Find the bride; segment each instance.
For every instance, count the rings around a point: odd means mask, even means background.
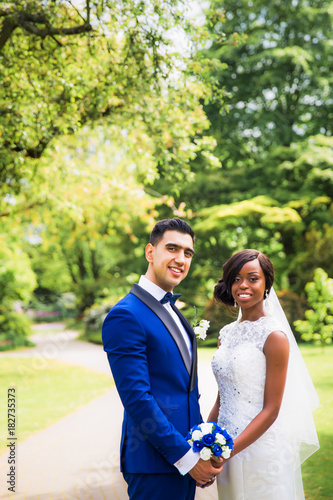
[[[222,471],[217,478],[219,500],[304,500],[300,464],[319,447],[311,411],[318,406],[317,396],[289,325],[273,289],[274,271],[271,261],[263,254],[256,250],[246,249],[235,254],[223,265],[223,275],[215,287],[214,296],[218,301],[228,306],[240,307],[239,319],[220,330],[218,350],[213,357],[212,366],[218,385],[218,395],[207,421],[216,421],[221,426],[227,429],[234,439],[234,450],[230,458],[224,462]]]

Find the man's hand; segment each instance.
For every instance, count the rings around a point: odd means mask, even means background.
[[[200,458],[197,463],[189,472],[192,478],[196,480],[198,486],[202,487],[207,484],[207,486],[213,484],[216,475],[220,473],[222,469],[222,464],[223,460],[220,461],[220,467],[217,468],[211,464],[210,460],[205,461]]]

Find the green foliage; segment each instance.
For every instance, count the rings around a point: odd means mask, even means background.
[[[299,320],[299,318],[303,318],[305,311],[307,307],[307,303],[306,299],[299,295],[287,289],[283,289],[279,291],[278,290],[277,295],[281,305],[285,313],[289,323],[292,329],[297,342],[301,342],[301,336],[293,326],[295,321]]]
[[[22,346],[31,345],[27,338],[30,333],[30,321],[21,313],[15,312],[15,302],[27,303],[31,295],[36,283],[35,276],[31,269],[28,257],[16,244],[7,245],[8,236],[0,234],[0,350],[5,350]]]
[[[299,320],[294,322],[295,327],[301,334],[302,339],[306,341],[311,341],[322,346],[332,343],[333,333],[333,279],[328,277],[327,273],[322,269],[319,268],[315,270],[313,282],[309,282],[305,288],[307,295],[309,304],[311,308],[305,312],[305,316],[306,320]]]
[[[207,101],[213,96],[217,100],[223,97],[223,93],[210,77],[210,72],[219,62],[196,55],[190,60],[191,50],[178,51],[178,45],[199,46],[205,41],[207,34],[203,27],[199,28],[191,21],[187,11],[191,6],[189,2],[173,0],[160,0],[149,2],[130,0],[115,2],[108,0],[87,1],[76,5],[64,0],[47,0],[9,1],[1,11],[0,22],[0,66],[1,70],[0,91],[0,177],[2,191],[10,204],[12,193],[18,193],[36,180],[41,158],[47,156],[49,147],[53,147],[53,140],[63,135],[76,133],[82,126],[102,123],[108,127],[116,126],[125,133],[137,130],[155,157],[148,179],[153,180],[162,170],[168,177],[179,178],[191,173],[187,163],[201,150],[200,136],[209,125],[199,100]],[[41,193],[37,203],[44,202],[46,193]],[[30,199],[30,206],[37,202]],[[147,158],[151,164],[151,152]]]
[[[7,243],[8,238],[4,234],[0,234],[0,303],[9,305],[16,300],[20,300],[26,303],[29,299],[36,283],[35,276],[31,268],[29,258],[18,246],[13,244],[9,245]]]
[[[0,305],[0,351],[5,351],[24,346],[33,346],[34,344],[27,339],[31,332],[30,320],[23,314],[8,310],[2,305]]]
[[[103,322],[106,316],[110,310],[113,306],[121,297],[117,297],[119,298],[112,303],[111,304],[110,298],[106,299],[102,304],[95,304],[90,308],[85,311],[84,316],[84,338],[92,342],[102,344],[101,334]]]
[[[161,197],[148,187],[162,175],[173,187],[162,202],[172,206],[170,193],[178,190],[178,185],[191,176],[190,161],[198,155],[205,166],[220,164],[212,153],[215,141],[204,135],[209,126],[202,104],[211,100],[222,102],[224,93],[210,73],[220,65],[217,60],[205,58],[195,50],[206,42],[208,32],[204,26],[198,26],[190,19],[191,2],[171,0],[144,2],[134,0],[85,2],[77,6],[64,0],[50,1],[7,2],[0,15],[0,150],[0,214],[4,231],[22,243],[30,258],[38,280],[37,299],[45,303],[58,300],[61,294],[67,291],[75,293],[79,313],[106,297],[111,289],[125,290],[128,286],[127,275],[138,274],[137,264],[127,256],[133,253],[140,260],[139,267],[145,266],[143,254],[138,247],[158,216],[155,206]]]
[[[330,97],[330,85],[332,81],[333,57],[331,40],[332,34],[332,0],[315,0],[311,3],[301,0],[296,3],[280,1],[267,4],[262,0],[250,3],[245,0],[235,2],[231,0],[214,0],[211,5],[211,10],[224,9],[226,18],[223,29],[227,36],[233,33],[244,34],[246,38],[243,42],[226,45],[216,40],[207,51],[206,55],[220,58],[221,62],[227,63],[229,70],[218,74],[220,85],[227,89],[228,114],[220,113],[216,106],[211,106],[209,112],[218,141],[224,165],[229,166],[229,161],[239,167],[243,164],[266,156],[267,148],[277,145],[287,146],[302,139],[320,133],[328,136],[332,136],[332,103]],[[212,19],[212,32],[219,28],[219,24]],[[208,12],[209,20],[212,15]]]
[[[182,204],[183,214],[190,218],[197,232],[197,251],[193,266],[196,279],[190,282],[189,289],[197,282],[202,287],[209,281],[217,279],[220,267],[234,251],[244,248],[257,248],[266,253],[274,262],[277,272],[277,287],[289,289],[300,296],[316,267],[323,267],[331,276],[333,271],[333,234],[332,230],[333,198],[332,169],[333,159],[332,100],[328,93],[332,82],[333,57],[332,46],[332,1],[318,2],[265,2],[261,0],[254,2],[213,1],[207,15],[207,24],[214,38],[211,44],[203,53],[205,57],[217,59],[229,68],[211,72],[226,93],[224,110],[212,102],[206,105],[205,110],[212,124],[209,131],[218,143],[214,153],[221,162],[222,168],[205,168],[198,157],[191,163],[195,178],[181,188],[174,204]],[[162,193],[168,192],[169,186],[157,181],[157,190]],[[222,10],[225,15],[217,19],[215,13]],[[233,38],[233,33],[243,36]]]
[[[171,0],[144,2],[134,0],[86,2],[77,6],[63,0],[7,2],[0,16],[0,181],[0,210],[1,232],[28,254],[37,279],[36,300],[48,304],[58,301],[64,292],[75,293],[79,313],[111,296],[122,296],[146,269],[144,250],[150,230],[157,219],[175,216],[186,218],[197,232],[196,253],[189,275],[181,287],[190,320],[194,305],[203,317],[224,262],[237,250],[252,246],[268,254],[276,267],[276,287],[299,297],[318,266],[333,274],[333,179],[332,100],[330,94],[333,70],[332,33],[332,1],[282,2],[213,1],[207,13],[206,25],[196,26],[189,17],[190,3]],[[17,14],[24,22],[7,31]]]
[[[140,234],[146,232],[156,216],[155,205],[155,198],[146,193],[142,185],[137,179],[137,172],[133,172],[134,150],[125,151],[115,133],[111,142],[109,133],[99,128],[94,131],[83,131],[75,137],[66,137],[58,146],[57,154],[49,155],[49,162],[41,167],[46,179],[40,184],[40,188],[49,191],[48,199],[42,206],[27,211],[23,221],[26,235],[24,247],[32,259],[32,264],[38,280],[37,297],[46,303],[58,301],[62,293],[69,290],[77,296],[77,309],[80,313],[91,306],[97,301],[109,296],[111,290],[125,291],[133,281],[132,272],[137,277],[138,266],[129,256],[132,251],[138,256],[143,254],[143,248],[137,248]],[[150,169],[149,165],[143,165],[143,159],[135,158],[140,167]]]

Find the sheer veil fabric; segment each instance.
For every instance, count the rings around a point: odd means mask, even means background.
[[[318,438],[313,418],[313,412],[319,405],[319,399],[307,368],[301,354],[288,321],[279,301],[274,289],[272,288],[267,299],[265,301],[265,309],[267,314],[275,318],[281,326],[281,330],[286,334],[289,341],[290,349],[287,377],[284,395],[278,418],[281,422],[286,430],[290,444],[292,445],[294,466],[295,467],[296,489],[302,488],[301,465],[305,460],[319,448]]]

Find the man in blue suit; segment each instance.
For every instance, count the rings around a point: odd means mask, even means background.
[[[151,234],[146,248],[147,272],[123,299],[111,309],[104,322],[102,332],[104,348],[107,354],[115,383],[124,407],[124,417],[121,442],[121,469],[127,485],[130,500],[194,500],[196,484],[210,485],[222,468],[215,469],[210,462],[201,460],[198,453],[193,451],[185,438],[190,428],[202,421],[198,401],[197,362],[196,339],[192,328],[174,304],[176,298],[171,292],[187,275],[194,252],[194,232],[187,223],[179,219],[168,219],[157,222]]]

